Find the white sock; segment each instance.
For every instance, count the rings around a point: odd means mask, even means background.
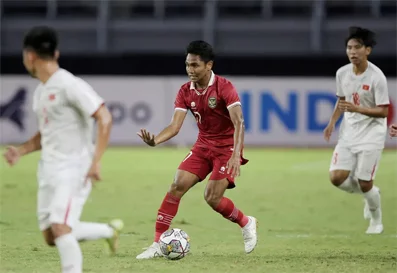
[[[62,273],[82,273],[82,267],[83,259],[81,250],[79,244],[74,236],[70,233],[69,233],[55,239],[55,243],[58,249],[61,261]]]
[[[378,224],[382,223],[381,207],[379,189],[374,186],[373,186],[370,191],[364,193],[364,197],[366,200],[368,204],[371,215],[371,220]]]
[[[90,240],[94,240],[113,237],[114,233],[114,230],[108,224],[98,223],[84,222],[80,222],[74,227],[72,233],[78,241]]]
[[[337,187],[340,188],[340,189],[350,193],[359,193],[361,194],[362,192],[357,179],[353,176],[349,176],[342,184]]]

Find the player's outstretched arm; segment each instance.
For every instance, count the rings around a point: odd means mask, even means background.
[[[41,136],[40,132],[37,132],[33,137],[26,142],[21,145],[17,147],[9,146],[4,154],[4,156],[8,164],[12,166],[16,164],[18,161],[20,157],[33,152],[41,149]]]
[[[187,112],[179,110],[175,110],[170,124],[164,129],[156,136],[155,136],[150,133],[145,130],[147,129],[141,129],[141,131],[136,134],[148,145],[153,147],[167,141],[172,138],[178,134],[182,126],[186,116]]]

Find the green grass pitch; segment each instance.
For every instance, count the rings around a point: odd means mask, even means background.
[[[245,255],[240,228],[224,219],[207,206],[203,198],[205,182],[197,185],[183,198],[178,215],[172,225],[186,231],[191,237],[191,254],[179,261],[169,261],[163,258],[143,261],[137,261],[134,257],[152,242],[156,212],[164,195],[173,179],[176,168],[187,153],[187,148],[143,148],[111,148],[107,152],[102,163],[103,181],[96,185],[87,203],[82,217],[84,221],[108,221],[113,218],[122,218],[126,224],[118,255],[112,258],[107,255],[104,241],[82,243],[84,258],[84,272],[107,273],[128,272],[149,273],[162,272],[185,273],[239,273],[243,272],[256,273],[325,273],[332,272],[365,273],[374,272],[378,273],[397,272],[397,151],[384,151],[375,182],[381,189],[385,232],[380,235],[369,236],[364,234],[368,224],[363,218],[363,201],[361,196],[348,194],[334,188],[328,180],[328,169],[332,150],[278,149],[247,149],[245,155],[250,161],[242,170],[242,175],[237,181],[237,187],[226,193],[244,213],[257,217],[260,223],[258,232],[259,242],[255,252]],[[1,248],[0,273],[50,273],[61,272],[57,250],[46,246],[38,229],[36,218],[36,164],[39,157],[37,153],[23,158],[15,168],[8,168],[4,163],[0,163],[1,195],[0,233]]]

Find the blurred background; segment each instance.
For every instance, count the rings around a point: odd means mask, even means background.
[[[202,39],[212,44],[217,54],[214,70],[218,74],[229,77],[236,86],[240,94],[247,123],[247,145],[274,146],[323,146],[335,144],[336,138],[328,145],[322,139],[322,131],[331,114],[335,100],[335,71],[347,62],[344,41],[350,26],[359,26],[369,28],[377,34],[378,44],[369,59],[382,69],[388,78],[391,103],[396,105],[396,1],[386,0],[349,1],[333,0],[290,1],[286,0],[207,0],[186,0],[182,1],[164,0],[68,0],[39,0],[35,1],[3,0],[1,4],[1,67],[2,79],[1,104],[12,108],[3,107],[0,124],[2,131],[0,143],[25,140],[35,129],[35,121],[30,105],[30,98],[37,82],[27,76],[22,64],[21,47],[23,36],[30,27],[37,25],[50,25],[59,31],[61,56],[60,63],[65,68],[89,81],[101,95],[106,98],[114,116],[116,124],[112,138],[112,144],[129,145],[139,144],[139,140],[130,140],[138,128],[145,127],[155,132],[165,126],[171,117],[174,97],[180,86],[186,81],[184,65],[184,49],[191,40]],[[195,141],[196,131],[193,119],[172,144],[188,145]],[[19,106],[14,101],[21,101],[18,91],[26,95],[26,100]],[[396,112],[393,105],[388,122],[395,120]],[[395,146],[395,141],[388,140],[388,146]],[[18,106],[23,110],[23,115],[17,112]]]

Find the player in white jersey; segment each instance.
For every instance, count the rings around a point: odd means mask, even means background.
[[[364,217],[371,220],[366,234],[378,234],[383,232],[380,192],[373,184],[379,165],[387,133],[387,120],[389,100],[388,90],[386,77],[378,67],[371,63],[367,59],[376,43],[373,32],[357,27],[351,27],[349,35],[346,41],[346,52],[351,63],[339,68],[336,74],[336,94],[338,98],[335,109],[328,125],[324,131],[324,137],[328,141],[340,116],[344,114],[339,134],[339,139],[333,154],[330,167],[330,179],[333,185],[344,191],[362,194],[365,200]]]
[[[391,126],[390,124],[390,129],[389,133],[390,137],[397,137],[397,124],[392,124]]]
[[[24,38],[23,51],[23,59],[25,67],[30,74],[41,82],[35,91],[33,97],[33,109],[38,118],[39,130],[31,139],[18,147],[8,147],[4,155],[7,161],[11,166],[17,163],[20,157],[41,149],[41,158],[38,168],[38,209],[37,214],[40,228],[47,244],[58,248],[63,273],[82,273],[82,254],[78,241],[102,239],[106,239],[112,252],[116,250],[118,243],[118,234],[123,226],[122,220],[113,220],[109,224],[80,222],[80,217],[84,205],[91,190],[91,183],[100,180],[100,172],[99,165],[101,158],[107,147],[112,124],[112,118],[102,99],[92,88],[89,84],[65,70],[60,68],[57,61],[59,54],[57,49],[58,41],[56,32],[52,29],[47,27],[33,27]],[[98,127],[96,138],[96,146],[92,143],[95,119]]]

